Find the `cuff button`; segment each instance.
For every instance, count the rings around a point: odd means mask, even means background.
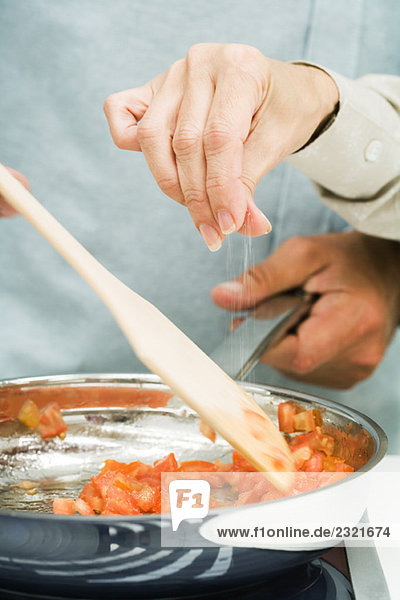
[[[364,156],[366,161],[369,162],[376,162],[380,157],[383,151],[383,145],[381,141],[377,140],[372,140],[366,147],[364,151]]]

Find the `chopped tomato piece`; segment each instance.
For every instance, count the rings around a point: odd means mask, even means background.
[[[289,444],[292,449],[297,448],[303,446],[307,446],[314,450],[319,451],[323,451],[327,455],[332,455],[334,448],[335,444],[335,440],[332,436],[322,433],[319,427],[316,427],[316,430],[309,433],[297,435]]]
[[[295,482],[293,492],[293,494],[296,494],[311,491],[319,487],[320,483],[319,476],[320,478],[320,473],[315,473],[313,476],[309,473],[301,472],[297,472],[295,478]]]
[[[321,427],[323,425],[323,421],[321,409],[320,409],[317,408],[312,410],[314,417],[315,426]]]
[[[325,434],[323,434],[319,433],[320,449],[322,451],[328,456],[332,455],[334,451],[335,444],[335,440],[332,436]]]
[[[21,422],[27,426],[31,429],[36,428],[39,423],[40,415],[40,411],[36,403],[29,399],[23,404],[18,414],[18,418],[20,422]]]
[[[88,482],[84,487],[79,497],[83,500],[97,513],[101,513],[104,505],[104,501],[99,492],[92,482]]]
[[[217,459],[213,462],[216,464],[218,472],[228,472],[232,470],[233,464],[234,463],[224,463],[219,459]]]
[[[240,453],[235,450],[232,452],[233,464],[233,471],[252,472],[257,470],[240,454]]]
[[[75,507],[78,513],[84,516],[90,516],[95,514],[93,510],[83,499],[79,498],[75,501]]]
[[[305,462],[309,460],[312,455],[312,451],[310,447],[306,445],[307,446],[300,446],[292,450],[292,456],[295,462],[295,466],[296,470],[301,470]]]
[[[329,472],[352,472],[355,470],[351,466],[347,465],[344,460],[333,456],[328,456],[323,459],[323,470]]]
[[[206,472],[212,490],[211,507],[219,507],[263,502],[284,496],[237,451],[232,451],[232,463],[224,463],[218,459],[212,462],[200,460],[183,461],[179,466],[173,452],[149,465],[138,460],[128,464],[114,460],[106,460],[100,472],[85,485],[78,499],[55,499],[52,510],[58,514],[72,514],[76,511],[83,515],[131,515],[160,513],[162,508],[169,511],[168,483],[176,478],[175,472],[183,472],[186,479],[196,479],[198,472]],[[289,444],[297,472],[292,494],[306,492],[339,480],[347,476],[368,452],[370,441],[365,431],[355,433],[323,427],[321,413],[318,409],[303,410],[293,402],[285,402],[278,407],[280,429],[286,433],[298,430],[309,432],[292,436]],[[66,428],[57,403],[51,403],[41,412],[39,425],[47,436],[60,434],[60,416],[61,420],[61,434]],[[271,457],[277,470],[284,470],[285,464],[280,450],[276,448],[275,455]],[[257,432],[259,415],[254,412],[253,419]],[[164,472],[165,479],[163,490],[161,486],[161,476]]]
[[[343,462],[336,464],[336,472],[354,472],[354,468],[344,462]]]
[[[103,495],[104,503],[103,514],[105,512],[110,514],[131,515],[140,514],[140,510],[138,504],[133,495],[126,491],[110,485],[102,494]]]
[[[43,439],[54,437],[67,430],[67,426],[62,417],[59,406],[56,402],[51,402],[40,412],[40,416],[38,430]]]
[[[214,472],[218,470],[218,466],[211,462],[199,460],[195,460],[191,461],[186,461],[182,462],[179,471],[188,472]]]
[[[323,459],[324,455],[320,452],[314,452],[314,453],[310,459],[305,462],[303,469],[306,472],[321,472],[323,468]]]
[[[137,504],[139,508],[142,512],[150,512],[155,506],[159,500],[161,496],[161,491],[155,489],[148,484],[144,484],[139,491],[134,494]]]
[[[294,433],[294,418],[296,414],[296,406],[291,402],[284,402],[279,404],[278,409],[278,416],[279,430],[284,433]]]
[[[315,422],[314,415],[312,410],[308,410],[302,411],[294,415],[293,422],[295,431],[311,431],[315,429]]]
[[[153,471],[155,473],[170,472],[174,472],[178,471],[178,464],[173,453],[170,454],[161,459],[154,462]]]
[[[127,465],[124,463],[109,459],[104,461],[106,462],[101,470],[101,474],[102,473],[109,471],[117,471],[122,469],[122,468]]]
[[[75,514],[75,500],[68,498],[55,498],[53,501],[53,513],[56,514],[72,515]]]

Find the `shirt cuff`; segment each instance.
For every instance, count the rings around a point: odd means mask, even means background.
[[[338,200],[370,200],[392,181],[398,177],[400,166],[400,117],[390,102],[377,91],[369,87],[366,81],[349,79],[318,65],[302,62],[324,70],[334,79],[339,91],[339,109],[335,119],[317,138],[302,149],[286,158],[285,162],[305,174],[314,182],[332,193]]]

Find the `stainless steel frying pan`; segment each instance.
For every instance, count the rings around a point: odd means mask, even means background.
[[[311,550],[293,551],[222,547],[194,548],[163,548],[160,544],[160,519],[155,516],[127,517],[70,517],[51,514],[52,499],[57,496],[77,497],[87,480],[98,471],[105,458],[113,458],[126,462],[138,459],[149,463],[173,450],[179,460],[229,458],[231,449],[221,438],[214,444],[200,434],[198,416],[177,398],[153,375],[102,375],[69,375],[9,380],[0,383],[0,598],[7,598],[18,592],[38,598],[124,598],[179,597],[250,585],[256,581],[265,580],[305,562],[325,551],[323,547]],[[359,480],[383,458],[387,448],[386,436],[379,426],[360,413],[327,400],[270,386],[242,384],[275,421],[278,403],[292,399],[306,407],[321,408],[325,423],[355,433],[363,427],[370,436],[363,456],[353,457],[361,466]],[[20,406],[29,396],[42,405],[55,398],[60,405],[69,428],[66,440],[43,441],[34,433],[29,433],[15,418]],[[265,324],[257,320],[258,340],[242,352],[247,372],[267,346],[266,336],[271,344],[305,314],[310,305],[300,300],[278,317],[274,317]],[[331,486],[343,498],[354,483],[354,476]],[[230,342],[225,342],[214,356],[222,364],[225,356],[236,357]],[[307,494],[317,504],[329,502],[329,487]],[[37,493],[31,496],[18,485],[26,479],[35,481]],[[352,510],[356,522],[365,508],[360,501]],[[267,503],[286,502],[289,512],[298,497]],[[224,512],[212,511],[214,517]]]

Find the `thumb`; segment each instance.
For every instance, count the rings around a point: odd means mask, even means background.
[[[106,98],[103,108],[109,125],[111,135],[116,146],[121,149],[139,151],[141,150],[140,145],[137,139],[137,125],[144,115],[147,110],[165,75],[161,74],[141,87],[130,89],[112,94]]]
[[[269,258],[247,270],[235,280],[222,283],[212,289],[211,295],[214,302],[222,308],[230,310],[243,310],[256,305],[268,297],[303,285],[311,275],[323,267],[326,259],[321,251],[315,251],[314,235],[307,237],[297,237],[291,238],[285,242],[274,251]]]
[[[270,222],[260,209],[256,205],[251,191],[246,186],[247,204],[247,208],[245,218],[242,226],[239,231],[242,234],[246,236],[255,237],[263,235],[270,232],[272,228]]]

